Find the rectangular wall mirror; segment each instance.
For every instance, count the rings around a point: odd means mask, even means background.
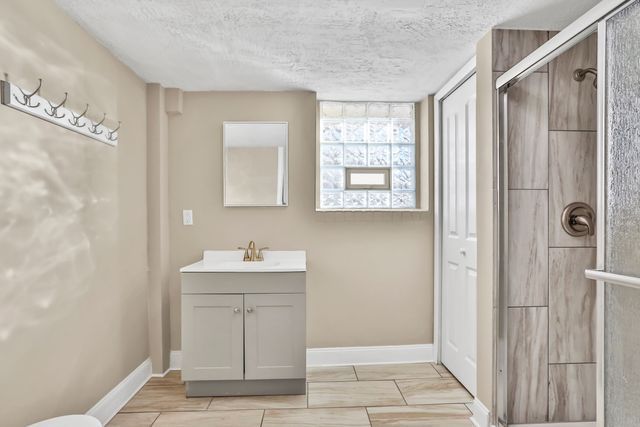
[[[223,122],[224,166],[224,206],[288,206],[288,122]]]

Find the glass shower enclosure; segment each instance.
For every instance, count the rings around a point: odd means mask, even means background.
[[[494,406],[494,424],[507,427],[509,418],[507,403],[507,369],[506,298],[508,255],[508,192],[505,180],[507,172],[509,88],[597,30],[598,34],[598,156],[597,248],[597,268],[585,272],[586,277],[597,281],[597,426],[625,427],[640,426],[640,0],[604,0],[500,77],[496,83],[498,129],[494,152],[496,176],[495,292],[494,303],[496,308],[495,341],[495,370],[496,392]]]

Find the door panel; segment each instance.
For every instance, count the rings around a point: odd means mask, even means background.
[[[442,296],[441,306],[442,310],[442,362],[471,393],[476,392],[476,255],[476,190],[475,79],[475,75],[470,78],[443,101],[442,113],[443,133],[442,137],[443,167],[443,199]]]
[[[245,379],[273,379],[304,378],[306,374],[306,347],[305,332],[306,328],[305,309],[305,294],[245,294]]]
[[[226,295],[182,295],[182,318],[184,322],[182,340],[182,377],[184,381],[199,380],[243,380],[243,295],[228,294]]]
[[[604,366],[604,376],[599,385],[604,401],[604,414],[598,413],[599,425],[623,427],[640,425],[640,335],[637,330],[640,319],[640,209],[640,126],[640,63],[637,56],[640,51],[640,1],[635,1],[606,21],[606,28],[598,37],[604,37],[606,47],[605,70],[597,70],[605,73],[604,98],[606,119],[604,123],[605,159],[598,167],[604,167],[604,181],[597,191],[606,191],[599,198],[605,209],[599,206],[598,212],[605,212],[600,221],[604,221],[604,247],[598,247],[599,256],[598,263],[608,273],[620,275],[619,283],[602,283],[604,300],[603,314],[599,320],[604,336],[602,354]]]

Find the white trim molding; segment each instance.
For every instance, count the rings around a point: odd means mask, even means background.
[[[182,354],[180,350],[176,351],[171,351],[170,354],[170,365],[169,370],[181,370],[182,362]]]
[[[426,362],[430,362],[434,360],[433,353],[433,344],[419,344],[415,345],[380,346],[360,347],[315,348],[307,348],[307,366],[326,366],[349,365],[374,364],[409,363]]]
[[[561,422],[555,423],[547,423],[525,424],[510,424],[510,427],[595,427],[597,422]]]
[[[405,363],[434,362],[433,344],[417,344],[414,345],[380,346],[358,347],[309,348],[307,350],[307,366],[329,366],[352,365]],[[180,370],[182,358],[181,351],[171,351],[170,362],[170,370]]]
[[[468,409],[472,412],[472,416],[469,418],[475,427],[490,427],[490,412],[482,402],[476,397],[473,402],[466,405]]]
[[[476,57],[474,56],[465,63],[441,88],[434,97],[434,157],[433,161],[434,167],[434,340],[433,361],[441,363],[441,294],[442,232],[442,181],[441,177],[442,165],[442,123],[441,116],[443,100],[452,93],[473,75],[476,71]]]
[[[152,366],[151,361],[148,357],[145,361],[136,368],[92,407],[86,414],[95,417],[105,426],[119,411],[142,387],[149,379],[152,373]]]

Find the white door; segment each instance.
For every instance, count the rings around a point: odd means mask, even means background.
[[[474,74],[443,101],[442,110],[442,249],[441,323],[441,361],[472,394],[476,394],[476,284],[477,280],[476,189],[476,79]]]
[[[286,379],[305,378],[306,372],[306,328],[305,309],[306,299],[305,294],[245,294],[244,298],[245,308],[245,379],[249,380],[270,379]]]

